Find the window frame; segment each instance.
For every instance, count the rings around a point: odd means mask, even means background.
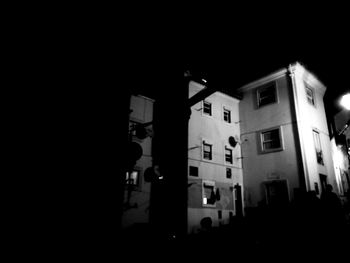
[[[202,142],[202,160],[209,161],[213,161],[213,145],[210,141],[209,143],[208,140],[203,139]],[[205,146],[210,146],[210,159],[205,158]]]
[[[228,124],[232,124],[232,109],[226,106],[222,106],[222,118],[224,122]],[[225,118],[225,113],[226,111],[229,112],[229,121],[226,121]]]
[[[213,115],[213,105],[211,101],[207,100],[202,100],[202,115],[209,117],[212,117]],[[205,103],[211,104],[210,105],[210,114],[209,114],[204,111],[205,109]]]
[[[227,145],[225,145],[224,148],[224,160],[225,164],[233,165],[233,149]],[[229,162],[227,161],[227,157],[226,150],[229,150],[230,152],[231,162]]]
[[[277,126],[279,127],[274,127],[262,130],[258,132],[258,134],[260,142],[260,153],[270,153],[274,152],[283,151],[284,150],[283,131],[282,126]],[[263,135],[264,134],[271,131],[275,131],[273,130],[278,130],[278,136],[280,145],[281,146],[277,148],[267,149],[264,148],[264,143],[265,143]]]
[[[316,160],[318,164],[324,166],[324,155],[323,155],[321,139],[319,131],[317,129],[313,129],[312,132],[313,139],[315,148],[316,156]],[[319,153],[321,156],[321,162],[319,162]]]
[[[226,167],[226,179],[232,179],[232,168],[230,167]],[[230,171],[230,177],[228,177],[228,171]]]
[[[257,88],[256,93],[257,103],[257,107],[259,108],[273,104],[277,103],[279,102],[278,95],[278,90],[276,81],[271,81]],[[271,86],[274,90],[275,100],[272,102],[267,103],[263,104],[261,102],[261,97],[260,95],[263,90],[270,88]]]
[[[316,103],[315,92],[314,88],[311,87],[308,83],[304,82],[306,97],[306,99],[308,103],[309,104],[315,107],[316,107]],[[308,95],[308,91],[311,91],[311,96],[312,102],[310,102],[309,97],[310,99],[309,93]]]

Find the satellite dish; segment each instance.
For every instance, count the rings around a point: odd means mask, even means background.
[[[236,140],[233,136],[230,136],[229,139],[229,144],[233,147],[235,147],[236,146],[238,142]]]
[[[148,134],[145,128],[143,127],[139,127],[141,126],[137,127],[135,131],[136,133],[136,137],[140,139],[145,139],[148,135]]]
[[[139,144],[135,142],[131,142],[130,145],[129,154],[129,158],[130,158],[135,161],[141,158],[142,154],[143,154],[143,150],[140,144]]]

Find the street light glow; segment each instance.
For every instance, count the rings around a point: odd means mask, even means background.
[[[348,94],[343,95],[341,99],[340,103],[345,109],[350,110],[350,93],[346,93]]]

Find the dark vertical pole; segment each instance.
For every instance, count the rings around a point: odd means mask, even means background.
[[[123,94],[123,105],[121,115],[121,134],[123,139],[120,140],[119,143],[120,148],[118,149],[121,154],[120,156],[121,160],[120,165],[117,171],[117,185],[118,189],[117,194],[118,192],[117,201],[117,221],[118,231],[121,230],[123,210],[124,199],[125,177],[127,169],[126,163],[129,163],[127,152],[128,152],[129,132],[129,124],[130,104],[131,92],[127,92]]]
[[[159,162],[160,172],[164,178],[164,182],[158,187],[163,187],[164,191],[159,191],[158,199],[157,203],[161,203],[161,208],[157,208],[156,216],[158,217],[158,222],[163,221],[156,227],[168,238],[182,239],[187,233],[187,176],[188,122],[189,118],[188,101],[188,80],[184,80],[183,76],[169,77],[169,81],[165,83],[160,97],[158,103],[157,112],[158,110],[155,130],[157,139],[157,149],[155,155],[155,162]]]

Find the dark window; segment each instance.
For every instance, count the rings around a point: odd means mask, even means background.
[[[261,131],[262,150],[263,151],[265,151],[278,150],[282,148],[280,133],[280,129],[279,128],[271,130],[262,132]]]
[[[306,84],[305,83],[306,87],[306,92],[307,100],[311,105],[315,105],[314,93],[312,89],[313,88],[311,88]]]
[[[228,148],[225,146],[225,160],[227,163],[231,163],[231,164],[233,163],[232,150]]]
[[[224,116],[222,117],[224,117],[224,121],[230,123],[231,123],[231,111],[225,108],[224,108],[223,112]]]
[[[212,145],[210,144],[206,144],[208,143],[203,142],[203,158],[208,160],[212,160]]]
[[[190,166],[189,169],[189,174],[190,176],[194,176],[198,177],[198,167]]]
[[[203,110],[204,114],[210,115],[211,117],[212,113],[212,104],[210,102],[204,101],[203,104]]]
[[[218,219],[222,219],[222,211],[220,210],[218,210]]]
[[[263,87],[258,89],[258,106],[260,107],[269,104],[274,103],[277,101],[277,97],[276,90],[275,82],[273,82]]]
[[[230,179],[231,177],[232,179],[232,172],[231,168],[226,168],[226,178]]]

